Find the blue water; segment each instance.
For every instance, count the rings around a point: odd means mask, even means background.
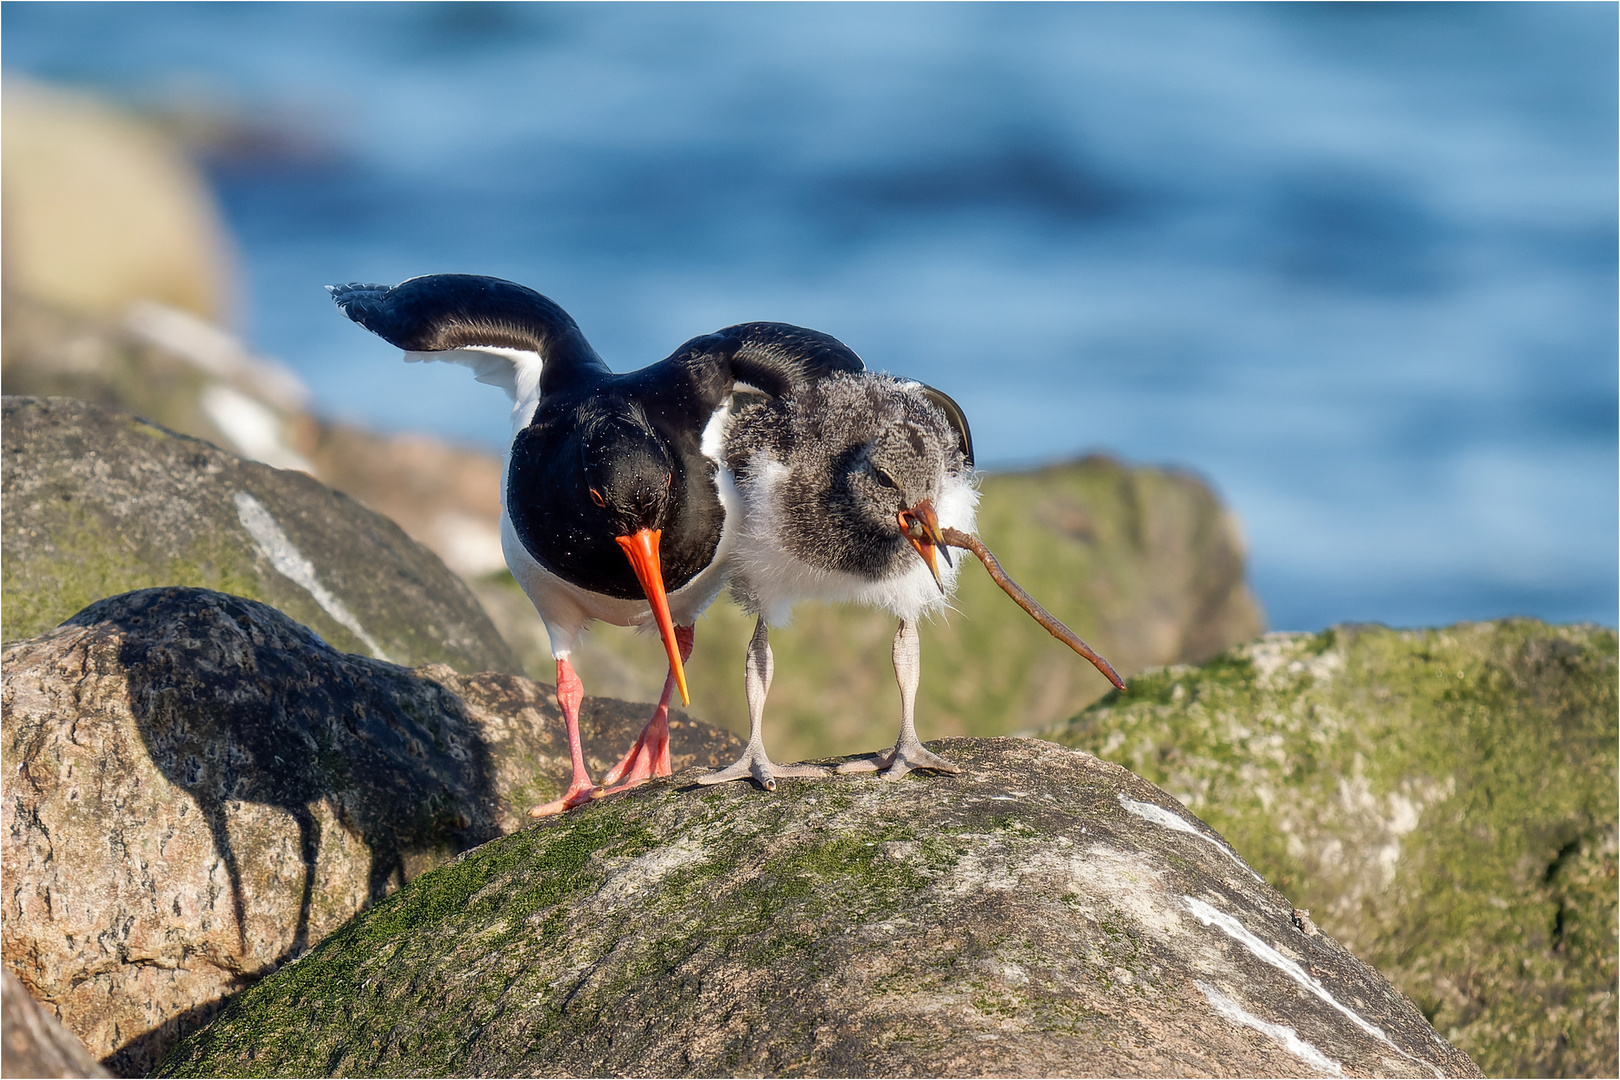
[[[319,285],[453,270],[496,274],[532,285],[564,304],[615,367],[641,367],[693,335],[750,318],[799,322],[837,335],[879,366],[944,387],[968,409],[984,465],[1018,466],[1092,451],[1197,469],[1234,505],[1250,541],[1252,577],[1275,627],[1310,629],[1349,619],[1412,625],[1511,615],[1617,622],[1616,5],[1280,5],[185,5],[10,4],[2,12],[5,73],[93,87],[137,104],[234,111],[262,135],[216,151],[209,164],[242,252],[248,337],[301,372],[325,414],[498,446],[506,409],[460,369],[410,366],[336,315]]]

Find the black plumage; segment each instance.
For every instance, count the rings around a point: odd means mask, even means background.
[[[634,748],[608,776],[609,784],[668,774],[667,707],[673,688],[687,699],[682,662],[691,644],[691,624],[728,578],[727,529],[736,522],[723,503],[718,454],[738,383],[772,396],[827,375],[863,371],[861,359],[836,339],[812,330],[768,321],[741,324],[692,339],[664,360],[626,375],[612,373],[565,310],[540,293],[515,283],[476,275],[443,274],[414,278],[396,286],[357,284],[328,287],[347,316],[405,351],[407,360],[446,360],[472,367],[479,380],[503,387],[513,400],[513,432],[503,487],[502,540],[508,564],[546,624],[558,665],[558,692],[568,727],[575,774],[567,794],[536,812],[552,812],[584,800],[593,793],[578,740],[577,711],[583,691],[568,659],[592,619],[628,625],[659,624],[671,671],[659,708]]]

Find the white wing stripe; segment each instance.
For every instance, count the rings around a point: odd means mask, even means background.
[[[539,382],[544,363],[542,356],[535,351],[492,346],[471,346],[443,351],[404,351],[404,359],[408,362],[444,362],[457,364],[471,368],[477,381],[502,388],[514,404],[512,418],[514,435],[528,425],[539,402]]]

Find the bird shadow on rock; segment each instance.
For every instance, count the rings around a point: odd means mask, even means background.
[[[489,751],[459,697],[432,680],[397,665],[337,652],[312,632],[265,604],[209,590],[173,587],[127,593],[96,603],[69,620],[70,625],[117,627],[132,714],[151,760],[164,776],[195,799],[228,875],[241,960],[248,964],[245,871],[228,821],[227,804],[243,801],[280,808],[297,823],[304,874],[296,924],[287,949],[255,971],[240,972],[248,980],[308,950],[323,830],[314,810],[324,801],[344,829],[361,839],[370,854],[367,904],[384,897],[391,883],[403,885],[412,853],[469,849],[499,835]]]

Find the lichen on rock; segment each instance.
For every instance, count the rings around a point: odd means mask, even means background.
[[[386,519],[301,472],[271,468],[131,416],[69,399],[5,397],[0,477],[4,495],[3,629],[7,642],[41,634],[97,599],[140,588],[181,585],[209,588],[270,603],[341,649],[412,665],[441,662],[465,672],[517,669],[517,661],[468,588],[433,555]]]

